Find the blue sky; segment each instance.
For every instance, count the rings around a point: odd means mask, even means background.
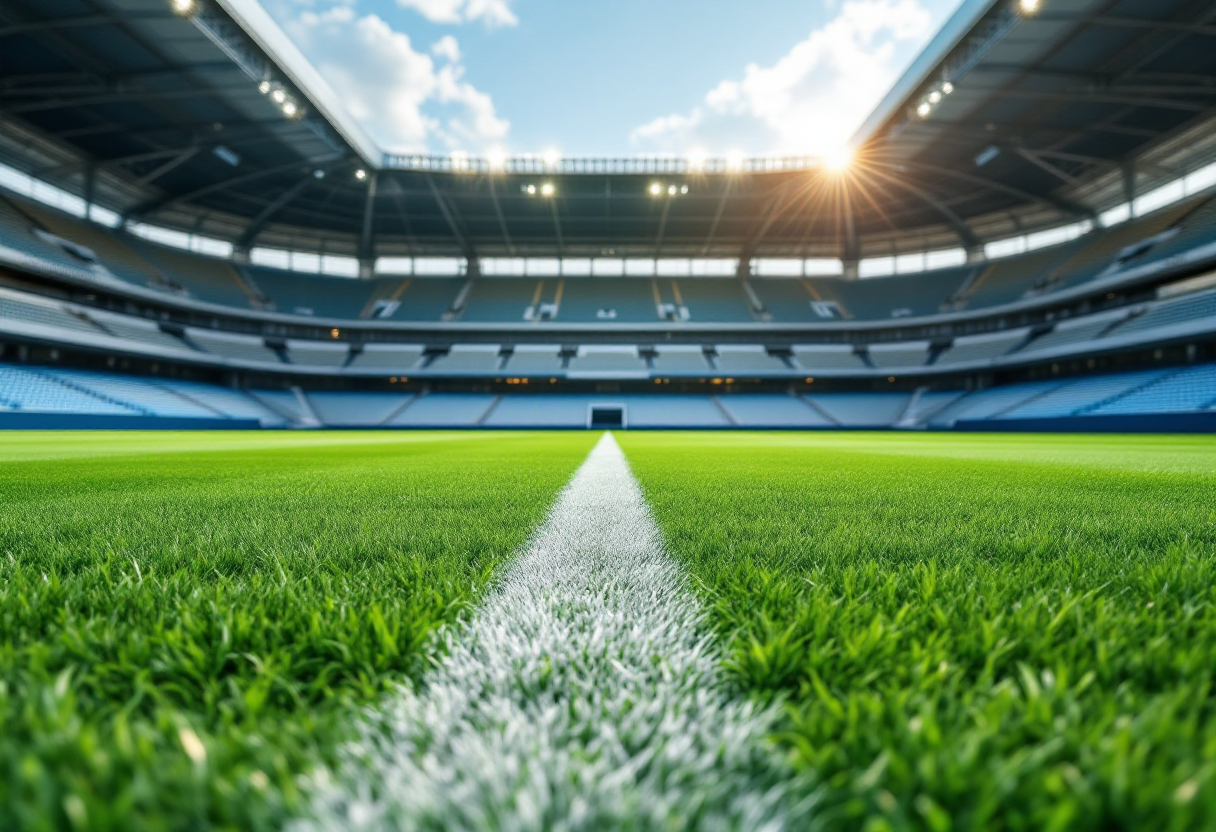
[[[841,146],[957,6],[957,0],[598,0],[261,0],[376,140],[387,150],[521,155],[555,150],[565,156],[822,154]]]

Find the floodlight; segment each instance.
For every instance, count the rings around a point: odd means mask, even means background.
[[[292,117],[296,115],[298,111],[297,105],[291,101],[287,101],[282,105],[282,110],[287,117]]]
[[[361,181],[365,180],[367,176],[367,172],[363,169],[359,169],[355,171],[355,178]]]
[[[541,191],[541,195],[548,197],[554,196],[555,192],[555,187],[551,182],[547,182],[542,184]]]
[[[262,81],[259,85],[258,89],[262,94],[266,94],[270,92],[272,86],[269,81]]]
[[[917,115],[923,118],[924,117],[928,116],[931,110],[931,105],[926,101],[919,104],[916,110]]]
[[[955,90],[954,85],[948,81],[942,84],[942,92],[946,95],[950,94]]]
[[[537,187],[533,184],[529,184],[526,189],[526,192],[530,195],[535,195],[537,192]]]
[[[281,89],[275,89],[271,95],[272,100],[276,103],[281,104],[285,102],[287,97],[285,91]]]
[[[195,4],[194,0],[173,0],[173,7],[178,13],[183,15],[191,13],[194,10]]]
[[[689,190],[688,186],[687,185],[683,185],[680,190],[681,194],[687,194]]]
[[[668,187],[668,195],[674,196],[677,192],[677,188],[674,184]]]
[[[657,182],[653,182],[649,187],[649,191],[652,196],[659,196],[662,191],[662,187],[661,183]]]
[[[928,99],[931,104],[936,104],[941,101],[942,95],[940,92],[935,90],[929,94]]]
[[[1022,13],[1028,15],[1033,15],[1038,11],[1040,4],[1040,0],[1019,0],[1019,8]]]

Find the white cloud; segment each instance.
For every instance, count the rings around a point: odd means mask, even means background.
[[[450,35],[433,44],[431,51],[446,61],[439,67],[432,56],[415,50],[410,38],[373,13],[360,18],[349,5],[337,5],[319,13],[305,9],[287,23],[287,30],[375,141],[390,152],[417,152],[455,150],[479,152],[506,136],[510,123],[498,117],[491,97],[463,79],[459,45]]]
[[[431,51],[435,56],[446,59],[450,62],[459,62],[461,58],[461,52],[459,44],[455,37],[451,35],[445,35],[432,45]]]
[[[718,154],[727,151],[726,143],[744,139],[750,149],[767,142],[766,152],[792,154],[824,154],[844,144],[893,83],[909,53],[929,35],[933,16],[916,0],[845,0],[837,16],[816,30],[772,66],[748,65],[741,79],[724,81],[707,93],[701,103],[686,113],[667,114],[635,129],[630,138],[635,146],[653,151],[680,152],[695,144],[714,148]],[[757,131],[765,138],[757,143]]]
[[[518,19],[510,8],[509,0],[396,0],[400,7],[413,9],[432,22],[444,24],[454,24],[469,23],[481,21],[490,27],[514,26],[518,24]]]

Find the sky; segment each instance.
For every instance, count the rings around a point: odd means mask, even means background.
[[[315,66],[375,141],[386,151],[518,156],[554,152],[566,157],[822,155],[840,150],[958,5],[957,0],[465,0],[262,0],[263,4]]]

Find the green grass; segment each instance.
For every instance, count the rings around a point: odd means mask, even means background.
[[[727,434],[625,434],[620,438],[675,555],[685,564],[710,607],[712,624],[728,643],[730,676],[750,696],[784,698],[787,716],[777,741],[817,783],[824,827],[833,830],[1180,830],[1216,828],[1216,446],[1212,437],[1079,437],[731,433]]]
[[[296,776],[331,757],[358,707],[419,676],[428,663],[431,632],[462,614],[494,569],[523,543],[596,439],[588,434],[180,434],[0,434],[0,830],[273,829],[300,806]]]

